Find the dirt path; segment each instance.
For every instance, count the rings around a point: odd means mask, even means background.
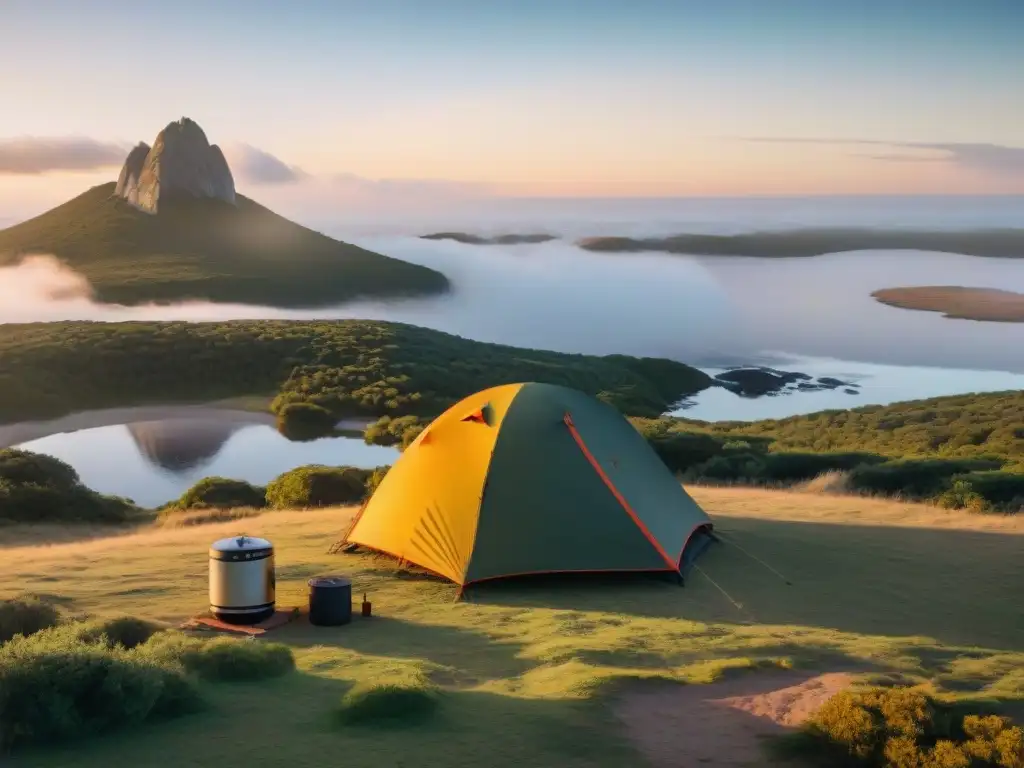
[[[656,768],[767,768],[780,765],[777,760],[771,760],[764,751],[765,740],[803,724],[828,698],[852,684],[852,677],[844,672],[813,675],[805,672],[789,671],[747,675],[719,683],[627,691],[617,701],[616,714],[639,749]]]

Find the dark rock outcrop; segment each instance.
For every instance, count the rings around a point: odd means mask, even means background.
[[[140,210],[153,214],[158,212],[161,199],[181,195],[204,199],[214,199],[235,205],[235,189],[233,177],[225,157],[217,145],[211,145],[201,127],[191,119],[183,117],[165,127],[157,136],[151,148],[142,142],[130,152],[120,174],[115,193]]]
[[[830,377],[822,377],[815,380],[810,375],[800,372],[782,371],[766,367],[737,367],[715,376],[716,383],[742,397],[752,398],[787,394],[793,392],[808,392],[839,389],[845,387],[847,392],[857,393],[855,388],[859,385],[846,382]]]

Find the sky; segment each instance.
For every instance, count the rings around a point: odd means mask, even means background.
[[[1,0],[0,32],[0,218],[36,213],[98,183],[115,179],[127,149],[182,116],[193,117],[226,152],[241,193],[285,206],[419,206],[484,197],[654,197],[885,194],[1024,194],[1024,0],[312,0],[125,0]]]

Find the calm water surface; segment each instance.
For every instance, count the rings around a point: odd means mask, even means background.
[[[545,244],[484,247],[417,239],[408,227],[360,229],[355,221],[330,220],[318,229],[378,252],[440,269],[452,279],[453,293],[443,298],[395,302],[371,301],[312,311],[288,311],[264,307],[202,303],[128,308],[96,305],[86,294],[69,295],[76,278],[47,267],[0,270],[0,323],[66,319],[117,320],[214,320],[260,318],[362,318],[402,321],[484,341],[578,353],[665,356],[713,371],[732,365],[756,363],[859,383],[857,396],[837,390],[744,400],[721,388],[706,391],[676,413],[703,420],[750,420],[967,392],[1024,389],[1024,324],[979,323],[883,306],[869,296],[877,288],[919,285],[956,285],[1024,291],[1024,261],[925,252],[866,251],[809,258],[761,259],[641,254],[593,254],[572,246],[573,237],[598,234],[656,235],[684,231],[725,232],[822,225],[958,228],[1024,225],[1021,199],[909,199],[901,200],[656,201],[652,203],[566,203],[555,211],[550,200],[521,205],[514,211],[466,211],[467,220],[423,221],[416,232],[460,229],[476,232],[548,231],[568,238]],[[265,423],[198,423],[193,419],[120,419],[87,428],[64,427],[61,434],[34,433],[4,442],[57,456],[75,467],[89,486],[149,505],[167,501],[204,476],[223,475],[262,484],[286,470],[306,463],[347,464],[369,467],[392,462],[397,452],[347,437],[292,444]]]
[[[346,465],[368,468],[393,463],[398,453],[394,448],[368,445],[358,438],[328,438],[307,442],[291,442],[267,424],[225,425],[221,430],[186,420],[170,420],[163,422],[106,426],[55,434],[21,444],[20,448],[53,456],[67,462],[76,469],[87,486],[101,492],[130,498],[142,506],[157,506],[178,497],[198,480],[208,476],[220,476],[245,480],[262,486],[284,471],[307,464]]]

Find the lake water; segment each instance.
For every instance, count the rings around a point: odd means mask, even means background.
[[[847,394],[841,389],[750,400],[718,388],[702,393],[679,414],[704,420],[776,418],[819,410],[978,391],[1024,389],[1024,325],[973,322],[882,306],[869,295],[878,288],[911,285],[959,285],[1024,291],[1024,260],[980,258],[931,252],[869,251],[790,259],[727,258],[652,254],[594,254],[573,247],[571,238],[600,234],[654,235],[676,232],[732,232],[800,226],[870,225],[946,228],[1024,225],[1021,199],[915,199],[904,200],[734,201],[563,204],[559,214],[539,201],[514,213],[467,214],[467,220],[420,221],[417,232],[458,229],[477,232],[547,231],[568,237],[555,242],[514,246],[475,246],[414,238],[409,228],[368,227],[337,220],[318,227],[329,234],[379,252],[440,269],[452,279],[453,292],[447,297],[399,302],[365,302],[307,312],[202,303],[134,308],[99,306],[74,289],[81,281],[47,264],[0,271],[0,322],[72,319],[112,321],[137,319],[360,318],[403,321],[483,341],[590,354],[621,353],[669,357],[708,369],[756,363],[859,383],[859,395]],[[282,471],[306,462],[376,466],[395,454],[348,439],[291,444],[265,424],[244,424],[225,438],[192,436],[195,445],[221,446],[191,467],[160,462],[141,449],[146,431],[120,423],[21,442],[27,447],[67,459],[91,486],[149,503],[164,502],[204,475],[222,474],[262,483]],[[174,430],[199,432],[179,421]]]
[[[290,442],[256,414],[251,417],[252,424],[241,414],[229,419],[211,413],[203,420],[187,417],[171,418],[166,420],[102,426],[49,435],[19,444],[20,448],[57,457],[73,466],[87,486],[101,492],[130,498],[142,506],[154,507],[177,497],[203,477],[218,476],[245,480],[261,486],[287,470],[307,464],[345,465],[369,468],[392,463],[399,453],[393,448],[365,444],[360,438],[327,438],[306,442]]]

